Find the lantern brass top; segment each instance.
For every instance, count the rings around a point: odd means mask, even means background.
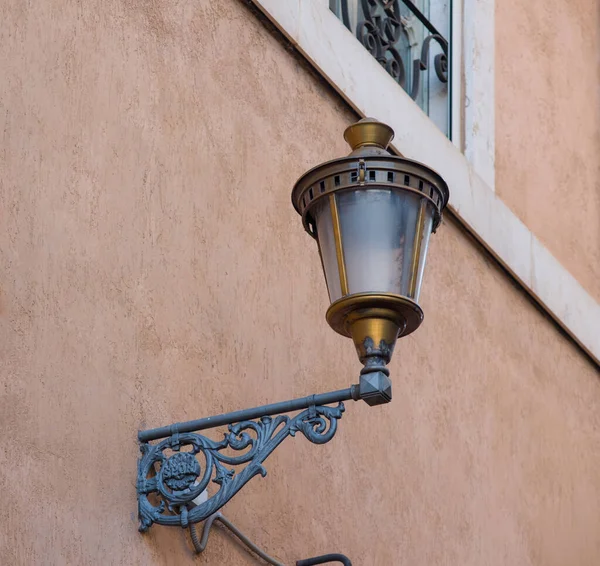
[[[373,118],[365,118],[348,127],[344,133],[344,139],[351,147],[353,151],[364,146],[375,146],[385,150],[394,137],[394,132],[391,127]]]
[[[344,138],[353,149],[349,155],[328,161],[312,168],[299,178],[292,191],[292,202],[296,210],[302,217],[304,227],[311,236],[316,237],[314,221],[311,210],[323,198],[337,192],[358,189],[365,190],[385,188],[389,190],[409,192],[420,195],[434,207],[433,232],[440,223],[442,212],[447,203],[449,195],[448,188],[443,179],[433,170],[419,162],[391,154],[387,148],[395,134],[391,127],[372,118],[365,118],[349,126],[344,133]]]

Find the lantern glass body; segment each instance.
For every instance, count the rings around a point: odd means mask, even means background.
[[[403,296],[418,301],[422,280],[429,239],[433,227],[434,208],[427,199],[416,193],[371,186],[367,189],[359,189],[342,191],[315,204],[314,216],[317,228],[317,235],[331,303],[349,294],[368,293],[390,293]]]

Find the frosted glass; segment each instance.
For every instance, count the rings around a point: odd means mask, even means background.
[[[340,220],[343,248],[349,293],[378,292],[386,292],[409,296],[414,255],[414,243],[421,198],[419,195],[400,191],[370,189],[341,192],[336,195]],[[424,211],[427,220],[424,232],[425,247],[421,241],[421,251],[425,250],[431,228],[431,207],[427,206]]]
[[[424,228],[421,243],[418,267],[415,293],[409,298],[413,298],[417,303],[419,299],[421,287],[423,279],[425,265],[429,241],[433,225],[433,215],[429,213],[425,215],[424,222]],[[427,208],[431,208],[430,204]]]
[[[322,198],[319,202],[315,203],[314,217],[316,223],[320,252],[329,293],[330,301],[333,302],[342,297],[337,259],[331,212],[328,198]]]

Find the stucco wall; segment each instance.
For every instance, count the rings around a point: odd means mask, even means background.
[[[570,2],[559,0],[496,0],[496,190],[500,196],[596,300],[600,301],[600,59],[600,0],[578,0]]]
[[[359,367],[351,342],[333,334],[324,321],[326,293],[316,250],[292,209],[289,196],[293,182],[307,167],[347,151],[340,133],[355,118],[236,0],[188,2],[70,2],[51,0],[40,4],[5,3],[1,11],[0,314],[1,406],[0,484],[5,506],[0,528],[0,564],[177,564],[238,565],[255,563],[221,532],[213,534],[205,554],[195,559],[184,531],[154,526],[144,537],[137,532],[135,486],[138,429],[343,387],[357,380]],[[267,462],[268,478],[254,480],[223,511],[258,544],[286,563],[323,552],[344,551],[358,565],[596,565],[600,556],[600,383],[597,370],[453,222],[448,219],[433,240],[422,300],[427,319],[419,331],[400,343],[391,366],[395,401],[380,409],[350,402],[335,440],[318,448],[301,437],[286,441]]]

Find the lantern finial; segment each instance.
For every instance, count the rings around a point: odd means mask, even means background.
[[[344,133],[344,138],[351,147],[353,151],[364,146],[373,146],[386,150],[394,135],[392,128],[385,124],[380,122],[373,118],[364,118],[346,129]]]

